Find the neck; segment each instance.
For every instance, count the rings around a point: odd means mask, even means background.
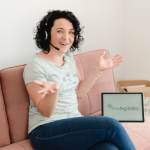
[[[42,51],[37,54],[44,58],[53,63],[59,66],[63,66],[65,62],[63,58],[63,55],[58,55],[54,50],[53,52],[52,48],[48,54],[46,54]]]
[[[47,55],[49,59],[50,58],[52,60],[56,61],[57,62],[61,62],[63,59],[64,54],[63,53],[59,53],[61,52],[59,51],[54,48],[50,47],[50,51]]]

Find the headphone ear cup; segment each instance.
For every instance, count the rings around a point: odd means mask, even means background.
[[[78,38],[78,36],[77,34],[75,39],[76,39],[77,42]]]
[[[46,34],[45,37],[46,35],[45,40],[46,40],[48,35],[47,34],[46,30],[45,33]]]

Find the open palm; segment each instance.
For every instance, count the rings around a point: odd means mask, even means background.
[[[106,52],[104,50],[100,57],[97,64],[97,68],[102,71],[105,70],[112,68],[113,68],[120,65],[123,61],[122,58],[125,56],[119,56],[122,54],[118,54],[110,58],[105,59],[103,58]]]

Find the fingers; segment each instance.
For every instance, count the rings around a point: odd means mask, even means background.
[[[116,63],[124,61],[122,58],[125,56],[122,56],[117,59],[116,60],[112,60],[114,64],[115,63]]]
[[[113,60],[117,58],[117,57],[122,58],[125,56],[118,57],[122,54],[118,54],[110,58]]]
[[[37,92],[39,94],[51,94],[55,92],[59,89],[59,85],[58,84],[51,81],[49,81],[41,82],[37,80],[33,80],[33,84],[34,83],[43,87],[44,88]]]
[[[33,80],[33,84],[34,83],[38,85],[43,86],[43,83],[37,80]]]
[[[56,92],[56,90],[49,89],[47,94],[52,94]]]
[[[118,54],[113,57],[111,59],[113,63],[113,66],[111,67],[115,67],[121,65],[121,63],[125,60],[121,59],[125,56],[119,56],[122,54]],[[117,58],[117,59],[116,60],[116,58]]]
[[[46,89],[48,90],[44,89],[37,92],[39,94],[51,94],[55,93],[58,89],[56,87],[52,90],[53,89]]]
[[[122,60],[122,59],[124,56],[120,56],[120,57],[118,57],[120,54],[119,54],[111,58],[112,61],[113,61],[113,63],[117,63],[118,64],[120,62],[120,63],[123,62],[124,60]],[[118,59],[115,59],[116,58],[118,57]],[[115,60],[114,59],[115,59]]]
[[[115,67],[121,65],[121,63],[125,60],[121,60],[117,62],[115,62],[113,63],[113,67]]]

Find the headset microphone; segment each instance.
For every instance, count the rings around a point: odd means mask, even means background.
[[[56,47],[50,43],[55,49],[59,50],[60,49]]]
[[[55,49],[59,50],[60,49],[56,47],[50,43]],[[46,31],[45,30],[46,36],[45,40],[47,40],[47,36],[48,36]]]

